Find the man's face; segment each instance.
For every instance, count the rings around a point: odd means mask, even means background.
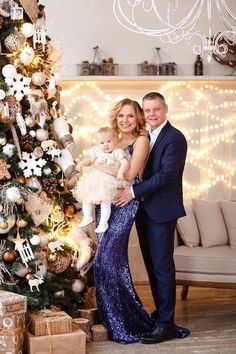
[[[168,111],[168,107],[161,99],[157,98],[158,99],[150,100],[144,100],[143,103],[143,109],[146,121],[150,126],[152,131],[153,130],[160,126],[166,119],[166,115]]]

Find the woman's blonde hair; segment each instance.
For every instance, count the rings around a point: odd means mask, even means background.
[[[111,126],[113,130],[117,133],[117,137],[119,135],[120,131],[118,128],[117,123],[117,118],[120,111],[125,105],[129,105],[133,107],[136,115],[137,117],[137,125],[133,133],[134,136],[137,137],[143,135],[147,136],[148,134],[145,128],[145,120],[143,111],[141,107],[137,101],[132,100],[128,98],[125,98],[115,104],[111,111],[110,118]]]

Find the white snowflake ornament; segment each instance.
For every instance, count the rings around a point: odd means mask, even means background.
[[[12,78],[5,78],[5,81],[9,87],[9,94],[14,95],[17,100],[20,101],[23,97],[31,92],[30,86],[31,79],[30,77],[26,77],[20,74],[16,74],[16,76]]]
[[[19,166],[22,170],[25,177],[27,178],[33,175],[37,176],[41,176],[42,174],[42,168],[46,163],[47,162],[46,160],[42,158],[38,158],[32,153],[23,152],[21,161],[19,162]]]

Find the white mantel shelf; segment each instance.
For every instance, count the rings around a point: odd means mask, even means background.
[[[76,76],[74,77],[62,77],[61,80],[64,81],[209,81],[236,81],[236,76]]]

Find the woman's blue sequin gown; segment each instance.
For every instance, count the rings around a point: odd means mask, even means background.
[[[138,207],[138,201],[134,199],[124,207],[117,207],[113,205],[108,230],[102,234],[98,234],[98,247],[94,262],[94,277],[96,292],[97,305],[100,319],[107,329],[111,340],[121,343],[133,343],[139,341],[142,334],[152,331],[154,325],[154,321],[149,314],[145,311],[133,285],[128,263],[128,242],[130,233],[136,214]],[[97,207],[96,219],[99,223],[100,211]],[[131,154],[132,152],[132,145],[128,147]]]

